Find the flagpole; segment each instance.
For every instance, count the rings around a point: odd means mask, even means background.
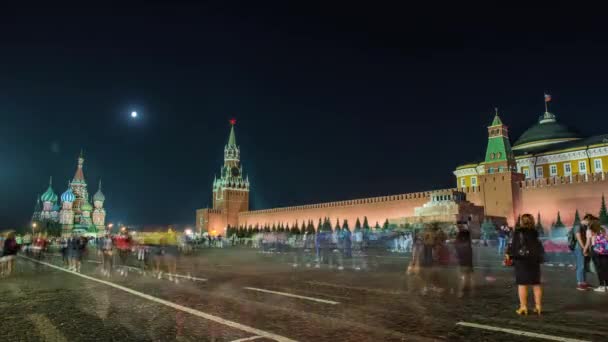
[[[545,105],[545,112],[548,112],[548,102],[546,96],[546,92],[544,97]]]

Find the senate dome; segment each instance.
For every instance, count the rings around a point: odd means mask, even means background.
[[[513,150],[525,151],[526,149],[535,148],[557,143],[580,139],[580,135],[563,124],[557,122],[554,114],[546,112],[540,117],[538,122],[526,130],[513,145]]]

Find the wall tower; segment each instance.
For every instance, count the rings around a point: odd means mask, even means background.
[[[483,204],[485,208],[485,215],[491,217],[505,217],[510,225],[514,225],[517,216],[520,210],[520,190],[519,183],[524,179],[524,175],[517,172],[517,165],[510,145],[507,126],[502,123],[497,110],[495,116],[491,124],[488,128],[488,141],[484,165],[485,174],[480,175],[483,198]]]

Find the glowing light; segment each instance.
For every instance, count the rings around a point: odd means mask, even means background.
[[[139,115],[138,114],[136,111],[132,111],[131,113],[131,117],[134,118],[135,118]]]
[[[190,228],[186,229],[185,229],[184,233],[187,235],[192,235],[192,229],[188,229]]]
[[[230,124],[234,126],[236,123],[236,119],[233,118],[229,120]]]

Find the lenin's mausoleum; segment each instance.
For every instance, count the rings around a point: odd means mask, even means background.
[[[519,214],[528,213],[541,217],[545,229],[555,221],[559,210],[562,221],[567,225],[573,222],[576,209],[582,214],[589,212],[597,215],[603,194],[608,192],[608,176],[604,167],[608,168],[608,135],[583,137],[557,121],[556,116],[547,110],[534,125],[528,128],[511,146],[508,129],[497,113],[488,128],[488,143],[483,161],[461,165],[453,172],[456,177],[456,188],[340,201],[249,211],[249,179],[244,177],[240,161],[240,151],[236,141],[233,120],[227,145],[224,150],[224,164],[221,170],[221,176],[213,181],[213,208],[199,209],[196,213],[197,230],[223,236],[227,227],[261,227],[277,225],[290,226],[327,218],[333,222],[347,220],[352,227],[355,221],[366,217],[371,225],[388,221],[392,224],[399,225],[432,222],[455,223],[459,221],[468,221],[473,230],[478,229],[482,220],[489,219],[496,223],[506,221],[513,226]]]

